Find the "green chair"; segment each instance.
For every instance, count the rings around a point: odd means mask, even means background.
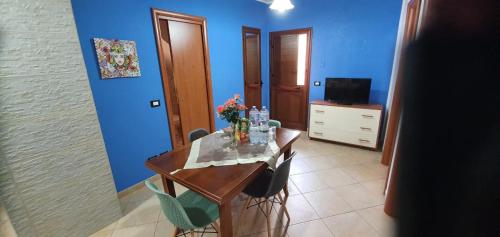
[[[271,120],[270,118],[269,123],[269,127],[273,127],[273,126],[277,128],[281,128],[281,122],[277,120]]]
[[[174,232],[173,236],[177,236],[178,231],[183,235],[187,234],[183,231],[189,231],[193,237],[195,233],[207,233],[215,233],[219,232],[219,226],[216,221],[219,218],[218,205],[199,195],[189,190],[185,192],[176,198],[173,197],[159,190],[156,185],[148,181],[145,181],[146,186],[155,193],[160,201],[161,208],[164,214],[171,223],[177,228]],[[216,232],[207,232],[207,228],[210,224]],[[198,229],[204,229],[201,231],[194,231]]]

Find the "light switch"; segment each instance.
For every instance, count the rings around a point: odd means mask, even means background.
[[[150,101],[150,104],[152,108],[159,107],[160,105],[160,100],[156,99],[158,100],[154,100]]]
[[[321,86],[321,82],[319,81],[314,81],[314,86]]]

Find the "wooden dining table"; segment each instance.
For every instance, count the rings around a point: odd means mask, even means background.
[[[193,169],[183,169],[190,152],[190,145],[186,147],[163,154],[146,161],[146,166],[160,175],[162,180],[165,193],[175,196],[174,182],[179,184],[197,193],[218,204],[219,208],[220,222],[220,237],[232,237],[233,233],[231,205],[231,201],[242,192],[244,188],[263,172],[269,165],[264,162],[260,162],[249,164],[243,164],[224,166],[213,166],[205,168]],[[292,145],[300,136],[300,132],[296,130],[281,128],[276,128],[276,142],[280,150],[280,157],[283,153],[285,159],[289,158],[291,153]],[[285,197],[285,201],[288,197],[288,190],[286,185],[284,189]]]

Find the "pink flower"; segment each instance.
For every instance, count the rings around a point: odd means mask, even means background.
[[[219,114],[223,112],[224,108],[224,106],[220,105],[217,107],[217,111]]]

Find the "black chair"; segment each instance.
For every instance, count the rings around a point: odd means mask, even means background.
[[[257,206],[265,214],[267,221],[268,236],[271,237],[270,215],[272,211],[272,206],[276,203],[280,205],[284,210],[284,212],[290,222],[290,217],[286,207],[286,204],[280,192],[288,182],[291,162],[296,153],[295,152],[274,171],[267,169],[242,191],[249,196],[241,211],[239,220],[241,220],[245,210],[253,206]],[[252,200],[256,203],[250,206]],[[264,204],[264,208],[262,208],[261,204]],[[278,200],[275,200],[277,196]]]
[[[199,129],[192,130],[188,135],[190,142],[192,142],[196,140],[205,136],[209,135],[209,132],[205,129],[201,128],[197,128]]]

